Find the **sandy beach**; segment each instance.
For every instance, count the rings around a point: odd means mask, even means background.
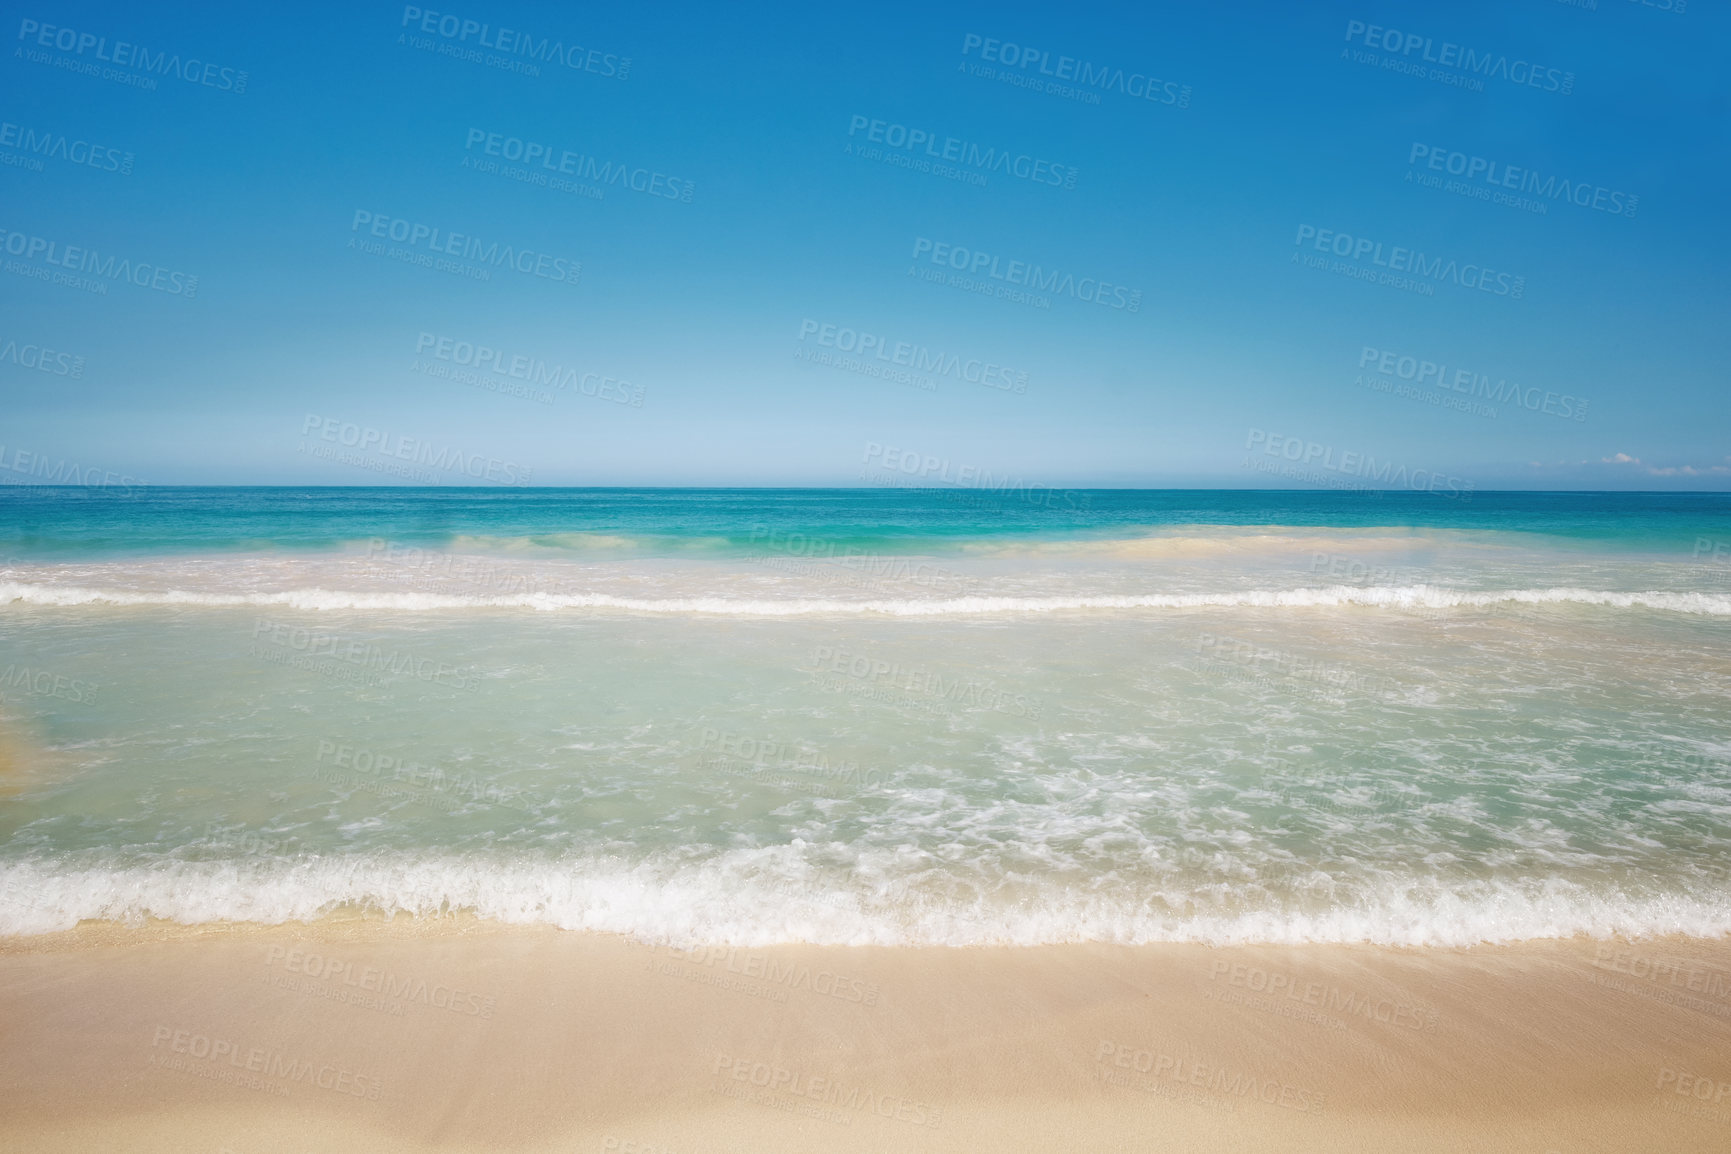
[[[0,1154],[1731,1154],[1731,419],[1723,331],[1731,265],[1724,130],[1731,2],[1645,0],[1438,4],[654,4],[120,4],[27,4],[12,17],[0,144]]]
[[[0,944],[0,1079],[7,1088],[0,1149],[22,1151],[616,1151],[646,1154],[773,1150],[876,1150],[1711,1151],[1731,1140],[1731,941],[1563,941],[1453,951],[1362,947],[1063,946],[1015,949],[665,948],[612,936],[456,921],[340,920],[288,927],[94,927]]]

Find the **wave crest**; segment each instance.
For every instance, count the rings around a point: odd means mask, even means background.
[[[1596,937],[1677,934],[1712,937],[1731,933],[1731,896],[1721,892],[1638,892],[1550,878],[1464,879],[1385,875],[1355,880],[1308,878],[1331,895],[1324,902],[1260,887],[1226,907],[1197,890],[1102,893],[1049,883],[1009,905],[985,898],[945,902],[907,878],[850,883],[776,848],[735,852],[703,863],[606,859],[544,861],[391,854],[356,854],[273,861],[166,862],[126,865],[27,860],[0,866],[0,936],[64,931],[87,919],[137,923],[148,917],[189,924],[229,921],[275,924],[310,921],[344,908],[426,918],[467,911],[488,920],[622,934],[666,944],[950,946],[1181,942],[1240,944],[1362,943],[1454,947],[1585,934]]]
[[[596,593],[528,593],[470,595],[417,592],[363,592],[312,588],[238,594],[223,594],[180,590],[138,591],[0,581],[0,603],[66,607],[93,605],[123,606],[278,607],[312,611],[357,610],[420,612],[483,609],[520,609],[541,612],[608,610],[639,613],[771,617],[868,614],[913,617],[1205,608],[1214,607],[1295,608],[1360,607],[1398,609],[1482,608],[1504,603],[1538,605],[1571,604],[1623,609],[1638,608],[1708,616],[1731,616],[1731,594],[1678,591],[1608,591],[1569,587],[1467,591],[1427,585],[1305,588],[1282,590],[1057,597],[1021,596],[975,596],[940,599],[727,598],[711,597],[640,598]]]

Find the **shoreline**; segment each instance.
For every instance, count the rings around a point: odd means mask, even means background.
[[[502,925],[466,916],[417,920],[350,917],[284,925],[89,925],[55,934],[0,939],[0,1077],[9,1089],[0,1150],[579,1150],[715,1154],[733,1150],[924,1150],[1149,1149],[1174,1144],[1200,1150],[1718,1150],[1731,1141],[1731,938],[1553,939],[1469,948],[1362,946],[713,947],[679,950],[597,933]]]

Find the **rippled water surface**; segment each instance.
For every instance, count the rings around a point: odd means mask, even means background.
[[[1464,942],[1600,932],[1731,931],[1731,503],[1719,496],[1477,494],[1473,502],[1303,494],[999,491],[952,487],[922,492],[178,490],[133,497],[0,493],[0,932],[44,932],[85,918],[282,921],[355,906],[420,915],[455,910],[681,941],[926,943],[1205,940]]]

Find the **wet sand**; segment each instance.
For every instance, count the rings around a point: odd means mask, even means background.
[[[1066,946],[1006,949],[764,948],[673,950],[601,935],[453,920],[434,923],[351,919],[304,926],[86,927],[60,935],[0,940],[0,1151],[616,1151],[629,1154],[834,1150],[915,1151],[1185,1150],[1190,1151],[1715,1151],[1731,1149],[1731,940],[1567,941],[1455,950],[1348,947]]]

